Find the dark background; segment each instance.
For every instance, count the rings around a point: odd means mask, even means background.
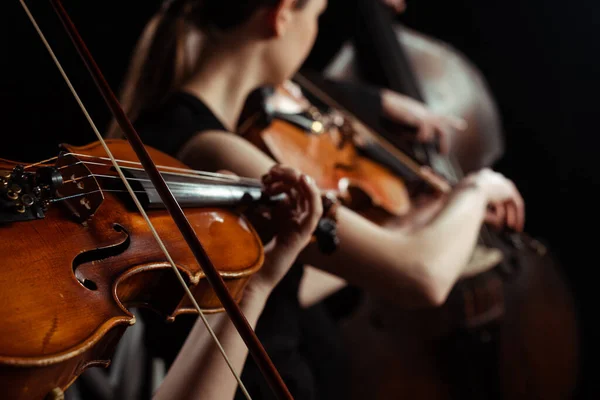
[[[447,41],[463,52],[482,70],[499,104],[506,132],[507,150],[504,158],[496,167],[515,181],[527,201],[528,231],[545,239],[560,256],[568,279],[576,294],[585,328],[583,352],[588,366],[593,364],[594,335],[591,330],[596,308],[594,277],[599,267],[596,234],[598,218],[595,190],[599,185],[597,112],[600,63],[600,2],[592,0],[526,0],[511,2],[496,0],[409,0],[408,11],[399,19],[409,26]],[[54,156],[59,143],[86,144],[96,139],[17,0],[4,1],[0,19],[0,41],[4,50],[0,56],[0,93],[3,131],[0,157],[23,161],[34,161]],[[161,2],[154,0],[130,2],[111,0],[99,2],[77,2],[68,0],[65,5],[112,87],[118,91],[132,49],[143,26]],[[47,2],[35,2],[31,8],[101,130],[105,129],[110,116]],[[344,13],[352,9],[351,1],[331,0],[332,5],[343,3],[333,25],[327,18],[314,57],[322,56],[338,45],[337,40],[345,35]],[[588,393],[596,384],[591,367],[585,369],[585,388]]]

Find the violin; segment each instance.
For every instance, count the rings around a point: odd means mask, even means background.
[[[404,181],[387,168],[359,154],[351,139],[348,135],[349,129],[344,119],[332,114],[323,114],[308,102],[290,81],[274,89],[274,93],[263,99],[266,101],[255,118],[248,116],[238,129],[239,133],[278,161],[299,169],[313,178],[322,190],[339,199],[342,203],[360,213],[368,214],[373,221],[382,221],[391,216],[402,217],[410,211],[411,205],[409,190]],[[248,107],[257,107],[249,103]]]
[[[92,366],[107,366],[117,341],[135,319],[128,309],[132,307],[149,307],[172,321],[177,315],[196,312],[141,215],[137,212],[100,144],[96,142],[83,147],[63,146],[63,152],[53,160],[28,166],[5,160],[0,160],[0,252],[3,256],[4,271],[0,279],[0,298],[3,304],[18,304],[18,307],[3,307],[0,313],[0,370],[1,384],[8,399],[41,399],[56,388],[64,389],[84,370]],[[202,173],[190,170],[177,160],[148,147],[149,152],[181,206],[234,299],[239,300],[248,281],[262,266],[264,253],[260,237],[246,218],[227,207],[270,201],[262,196],[260,184],[239,178]],[[106,143],[127,174],[156,229],[161,232],[165,245],[201,308],[208,313],[223,311],[223,307],[191,251],[176,233],[176,228],[157,192],[126,141],[112,139]]]
[[[98,137],[98,142],[81,147],[63,145],[58,157],[28,165],[0,159],[0,252],[4,268],[0,281],[0,298],[4,306],[0,312],[0,382],[5,396],[12,399],[61,399],[65,391],[85,369],[96,366],[108,366],[112,352],[127,327],[136,322],[128,307],[149,307],[170,320],[183,313],[199,313],[208,330],[212,330],[203,314],[226,311],[277,398],[292,399],[291,394],[238,305],[248,279],[261,268],[265,256],[261,237],[239,209],[257,206],[269,206],[285,198],[264,196],[259,181],[191,170],[176,160],[143,144],[95,62],[60,0],[50,2],[128,141],[104,140],[26,4],[21,0],[21,4]],[[325,217],[315,233],[317,243],[332,252],[337,244],[335,221]],[[249,397],[240,378],[232,369],[241,389]],[[324,209],[335,205],[324,198]]]
[[[489,271],[457,282],[444,306],[429,310],[404,310],[371,294],[355,314],[344,322],[345,341],[352,352],[353,386],[351,391],[356,398],[389,399],[399,392],[404,396],[431,399],[476,398],[521,399],[536,397],[559,399],[567,398],[573,393],[577,379],[578,343],[579,334],[572,295],[561,274],[561,267],[547,247],[525,234],[493,232],[484,228],[470,263]],[[305,104],[293,104],[289,96],[282,101],[266,101],[265,114],[271,115],[269,127],[249,136],[258,146],[268,150],[280,162],[296,161],[296,166],[305,172],[317,165],[325,165],[337,155],[310,159],[311,152],[293,145],[297,140],[296,135],[312,136],[311,127],[326,126],[328,110],[309,113],[318,119],[301,122],[301,112],[307,108]],[[421,165],[326,95],[300,74],[293,79],[304,89],[331,106],[340,118],[344,117],[346,130],[355,129],[350,135],[356,152],[366,150],[391,172],[409,171],[408,181],[419,179],[434,192],[448,193],[454,184],[441,174],[423,174]],[[534,339],[530,333],[553,325],[552,334],[546,333],[543,340]],[[277,135],[280,142],[276,147],[269,140]],[[287,154],[282,148],[291,152],[295,148],[303,154]],[[565,365],[574,369],[568,374],[563,373]],[[386,223],[398,216],[388,213]],[[550,351],[553,355],[551,362],[544,360]],[[366,348],[360,343],[374,343]],[[281,87],[276,93],[286,93]],[[285,130],[277,131],[283,125]]]

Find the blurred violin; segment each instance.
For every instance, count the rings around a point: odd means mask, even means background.
[[[240,134],[272,156],[278,161],[299,169],[313,178],[322,190],[340,199],[342,203],[360,213],[368,214],[372,220],[380,221],[391,216],[398,217],[405,215],[411,209],[409,190],[402,179],[387,168],[359,154],[353,140],[353,131],[341,114],[323,113],[309,103],[290,81],[276,88],[274,92],[265,98],[258,111],[246,119],[239,129]]]

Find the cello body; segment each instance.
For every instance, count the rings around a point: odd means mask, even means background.
[[[383,302],[375,295],[367,293],[364,301],[356,312],[341,323],[345,346],[349,349],[352,389],[352,399],[371,399],[382,400],[408,398],[431,400],[483,399],[522,400],[535,398],[553,400],[573,399],[578,379],[579,343],[578,322],[572,295],[555,260],[540,242],[520,236],[520,249],[515,250],[514,243],[494,243],[510,260],[487,273],[466,279],[457,284],[444,305],[435,309],[408,310]]]
[[[504,139],[498,110],[494,99],[481,72],[461,54],[445,43],[398,24],[393,27],[398,41],[404,49],[419,82],[428,107],[438,113],[462,117],[468,124],[468,128],[463,132],[454,132],[449,136],[450,151],[465,173],[493,165],[504,154]],[[386,86],[373,77],[368,65],[363,68],[357,57],[357,51],[352,44],[348,42],[324,72],[329,78],[346,81],[363,82]]]
[[[103,148],[97,143],[82,147],[63,146],[70,153],[58,161],[64,182],[59,189],[63,196],[87,195],[49,205],[44,218],[0,224],[0,251],[3,269],[0,279],[0,367],[0,384],[4,398],[19,400],[40,400],[53,391],[59,393],[69,387],[85,369],[95,366],[108,366],[115,347],[127,327],[135,323],[135,317],[128,309],[132,307],[148,307],[172,321],[177,315],[196,312],[141,215],[117,193],[105,190],[101,194],[93,189],[101,187],[96,176],[117,176],[111,167],[96,157],[106,157]],[[239,299],[248,280],[262,265],[264,254],[261,240],[247,220],[235,212],[215,207],[185,209],[186,215],[235,299]],[[203,272],[165,209],[151,209],[148,214],[202,309],[211,312],[222,312],[221,303],[204,277]],[[118,160],[138,162],[125,140],[109,140],[109,147]],[[161,166],[185,168],[181,163],[162,153],[149,149],[154,160]],[[4,174],[13,170],[17,163],[1,160],[0,169]],[[77,217],[86,203],[95,212],[82,220]],[[100,164],[80,162],[88,157]]]

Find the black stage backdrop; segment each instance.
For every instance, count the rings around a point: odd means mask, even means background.
[[[549,241],[553,249],[559,252],[578,299],[586,327],[584,353],[588,362],[592,362],[593,335],[587,327],[595,314],[594,276],[599,265],[595,229],[598,223],[595,191],[600,183],[597,151],[600,143],[597,112],[599,87],[600,45],[598,39],[600,3],[592,0],[527,0],[515,2],[496,0],[413,0],[400,20],[414,28],[447,41],[462,51],[483,71],[499,103],[507,136],[507,153],[497,167],[515,181],[527,200],[528,231]],[[0,40],[2,44],[0,88],[2,127],[0,157],[14,160],[33,161],[54,156],[59,143],[85,144],[95,140],[90,128],[20,6],[18,0],[4,1],[0,15]],[[158,6],[158,0],[83,2],[65,0],[65,5],[114,90],[118,90],[133,47],[144,24]],[[72,80],[102,131],[106,128],[110,116],[48,3],[30,1],[32,10],[56,50]],[[331,52],[345,34],[343,25],[344,13],[351,13],[351,1],[330,0],[335,16],[324,17],[319,42],[311,58],[312,62]],[[586,368],[585,392],[589,392],[596,380],[588,378],[592,368]]]

